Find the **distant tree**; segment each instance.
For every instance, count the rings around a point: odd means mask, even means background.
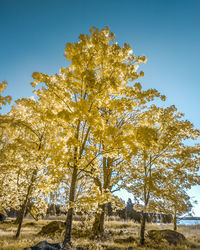
[[[133,210],[133,204],[131,198],[128,198],[128,200],[126,204],[126,208],[127,212],[128,214],[128,212]]]
[[[133,204],[131,199],[129,198],[126,205],[126,209],[125,207],[126,211],[127,219],[130,219],[135,221],[136,222],[140,222],[141,218],[141,213],[136,211],[133,207],[134,207],[134,204]]]
[[[112,216],[113,213],[112,204],[113,203],[109,202],[106,204],[106,211],[108,216]]]

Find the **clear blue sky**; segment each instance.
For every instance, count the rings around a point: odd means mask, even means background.
[[[49,74],[57,73],[61,66],[65,66],[66,62],[63,55],[66,42],[76,42],[80,33],[87,33],[91,26],[102,28],[107,25],[116,34],[117,40],[120,44],[126,42],[130,44],[136,55],[145,55],[148,59],[147,64],[142,67],[146,76],[140,81],[145,88],[155,88],[167,96],[167,105],[175,104],[181,112],[185,113],[185,117],[194,123],[196,127],[200,128],[199,110],[200,106],[200,71],[199,67],[200,51],[200,1],[196,0],[102,0],[30,0],[0,0],[0,81],[7,80],[9,84],[5,93],[12,96],[14,100],[21,97],[27,97],[32,95],[32,89],[30,85],[32,72],[37,71]],[[196,215],[200,216],[200,188],[195,186],[190,192],[199,202],[195,209]]]

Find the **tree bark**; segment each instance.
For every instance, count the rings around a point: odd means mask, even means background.
[[[20,234],[21,230],[21,227],[23,222],[25,211],[27,207],[28,202],[32,187],[32,182],[33,184],[32,180],[31,183],[28,188],[25,200],[19,213],[16,219],[16,223],[18,223],[18,226],[16,234],[16,238],[18,238]]]
[[[105,209],[105,204],[104,204],[100,206],[101,210],[101,212],[100,213],[96,213],[95,218],[93,225],[92,231],[95,236],[99,236],[103,234],[104,230],[104,225]]]
[[[173,221],[174,231],[178,230],[177,229],[177,218],[176,211],[175,209],[174,218],[173,216]]]
[[[140,244],[143,245],[144,245],[145,240],[144,236],[145,232],[146,220],[146,213],[144,212],[142,212],[141,226],[140,233]]]
[[[21,228],[23,221],[25,211],[26,207],[26,203],[24,203],[22,207],[22,208],[19,213],[19,217],[17,218],[18,220],[17,219],[18,225],[18,226],[16,234],[16,238],[18,238],[20,234],[21,230]]]
[[[97,206],[101,209],[101,213],[97,212],[95,216],[95,220],[94,221],[92,230],[94,235],[96,236],[100,236],[103,234],[104,230],[104,226],[105,210],[106,205],[105,204]],[[103,157],[103,189],[105,190],[110,189],[110,184],[112,172],[112,159],[109,157]],[[102,192],[102,186],[100,182],[99,185],[98,185],[101,192]]]
[[[67,214],[66,223],[66,227],[64,239],[63,244],[64,249],[69,249],[71,245],[71,232],[72,228],[73,210],[74,210],[73,206],[71,206],[68,211]],[[70,189],[69,200],[70,203],[74,203],[75,198],[76,184],[77,179],[77,175],[78,169],[77,171],[77,166],[74,166],[72,177]]]
[[[22,206],[21,209],[18,211],[18,213],[17,213],[17,217],[16,217],[14,224],[19,224],[20,221],[20,216],[22,216],[20,215],[22,210]],[[23,206],[23,205],[22,205]]]
[[[19,218],[17,218],[18,222],[18,227],[16,235],[16,238],[18,238],[20,234],[21,228],[23,222],[25,211],[27,207],[28,203],[32,190],[33,184],[36,178],[36,173],[37,175],[36,169],[35,169],[32,174],[30,185],[28,187],[26,197],[21,209],[21,211],[19,213]]]
[[[23,207],[25,204],[25,199],[23,204],[24,205],[22,205],[20,210],[18,211],[17,216],[15,220],[15,222],[13,223],[18,225],[19,224],[21,219],[20,220],[22,212],[23,208]],[[28,201],[25,207],[24,216],[25,218],[28,212],[29,212],[31,216],[35,219],[31,213],[29,206],[29,201]]]

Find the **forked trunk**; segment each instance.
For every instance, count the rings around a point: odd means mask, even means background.
[[[100,213],[96,213],[95,218],[93,225],[92,231],[95,236],[99,236],[103,234],[104,230],[104,225],[105,209],[105,204],[104,204],[100,206],[101,210],[101,212]]]
[[[145,236],[145,232],[146,218],[146,213],[144,212],[142,212],[141,224],[140,235],[140,244],[143,245],[144,245],[145,239],[144,234]]]
[[[73,206],[71,206],[68,211],[67,214],[66,223],[66,227],[64,239],[63,244],[64,249],[69,249],[71,245],[71,232],[72,228],[73,210]],[[77,176],[77,166],[75,166],[73,170],[72,178],[71,183],[70,189],[69,200],[70,203],[74,203],[75,197],[76,186]]]

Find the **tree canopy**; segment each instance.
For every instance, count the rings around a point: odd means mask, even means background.
[[[185,119],[174,105],[166,108],[154,104],[154,100],[165,101],[165,96],[154,89],[143,90],[141,84],[135,81],[144,76],[144,71],[138,71],[139,64],[146,62],[146,58],[142,56],[136,56],[129,45],[125,43],[122,47],[115,41],[115,36],[108,27],[101,30],[92,26],[89,35],[81,34],[77,43],[67,43],[64,56],[69,63],[68,67],[60,69],[59,74],[49,75],[37,72],[32,73],[33,80],[31,84],[34,89],[35,98],[23,98],[16,101],[8,115],[1,115],[1,128],[1,155],[3,160],[1,164],[0,206],[4,208],[15,208],[20,210],[18,221],[19,225],[16,237],[19,236],[24,214],[28,204],[32,203],[33,216],[45,209],[48,197],[57,192],[65,203],[67,212],[66,229],[63,243],[65,247],[70,246],[73,215],[75,211],[92,210],[95,214],[93,233],[98,234],[103,232],[105,205],[110,202],[117,206],[121,204],[119,198],[114,195],[114,191],[124,188],[133,194],[138,201],[137,208],[142,210],[144,215],[141,227],[141,243],[144,243],[145,215],[146,211],[166,211],[177,214],[187,211],[191,206],[186,191],[193,185],[199,183],[199,145],[187,146],[186,139],[196,140],[200,134],[200,130],[194,128],[193,124]],[[0,97],[0,106],[10,102],[11,97]],[[0,93],[4,90],[8,83],[4,82],[0,85]]]

